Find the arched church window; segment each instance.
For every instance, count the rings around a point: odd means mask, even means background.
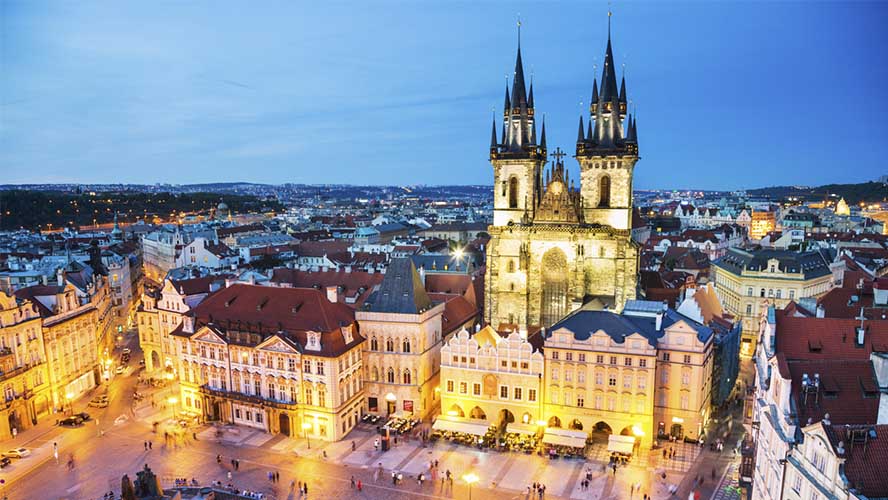
[[[509,179],[509,208],[517,208],[518,202],[518,179],[514,176]]]
[[[409,370],[410,369],[405,369],[403,373],[403,383],[406,384],[411,384],[411,374]]]
[[[611,187],[611,181],[608,175],[602,175],[599,181],[599,207],[610,207]]]
[[[386,351],[390,352],[394,352],[394,344],[393,340],[389,338],[389,339],[386,340]]]
[[[371,345],[370,349],[373,351],[377,351],[378,349],[378,340],[374,337],[372,337],[371,340]]]

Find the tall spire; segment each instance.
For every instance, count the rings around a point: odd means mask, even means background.
[[[604,65],[602,74],[601,95],[600,95],[602,103],[611,101],[613,97],[618,97],[618,92],[616,80],[613,52],[612,48],[610,26],[612,13],[609,9],[608,14],[608,37]]]
[[[545,114],[543,117],[542,123],[541,134],[540,145],[541,149],[546,150],[547,146],[546,145],[546,137],[545,118]]]
[[[508,76],[506,78],[505,94],[504,105],[504,113],[508,113],[510,111],[511,107],[510,99],[509,95]]]
[[[536,122],[533,122],[531,129],[530,144],[535,145],[536,145],[537,136],[536,133]]]
[[[626,102],[626,89],[625,72],[625,68],[624,71],[620,87],[619,96],[619,102],[625,104]]]
[[[533,84],[533,73],[531,76],[531,81],[529,90],[528,101],[527,105],[529,109],[535,108],[534,107]]]
[[[593,88],[592,92],[591,105],[594,106],[597,104],[599,96],[598,92],[597,77],[593,79]]]
[[[527,107],[527,96],[521,52],[520,41],[520,29],[521,23],[519,19],[518,24],[518,28],[519,44],[517,52],[513,83],[512,87],[511,102],[512,106],[516,108]]]
[[[495,112],[494,117],[492,121],[492,127],[491,136],[490,149],[492,152],[496,150],[498,142],[497,141],[496,125]]]
[[[581,113],[579,120],[577,143],[581,143],[585,142],[584,129],[583,118]]]

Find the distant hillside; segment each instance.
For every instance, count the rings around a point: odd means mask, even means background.
[[[856,204],[862,202],[888,201],[888,185],[878,182],[868,182],[856,184],[832,184],[815,187],[783,186],[761,188],[746,191],[750,195],[767,197],[774,200],[780,200],[791,196],[810,201],[822,200],[827,196],[833,194],[839,197],[843,197],[850,204]]]

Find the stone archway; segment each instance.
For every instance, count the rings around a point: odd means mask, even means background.
[[[507,409],[503,409],[499,412],[500,422],[507,424],[515,422],[515,418],[511,411]]]
[[[593,426],[593,431],[606,434],[612,434],[613,432],[612,428],[607,423],[603,421],[599,421]]]
[[[549,419],[547,427],[548,426],[549,427],[559,428],[562,426],[561,421],[557,416],[553,416]]]
[[[476,406],[470,411],[470,418],[474,419],[478,419],[485,420],[487,418],[485,413],[480,407]]]
[[[542,327],[549,327],[564,317],[569,311],[569,273],[566,255],[560,248],[555,247],[548,250],[542,257],[541,266],[540,322]]]
[[[463,410],[458,404],[455,404],[451,406],[451,407],[448,411],[448,415],[461,417],[465,417],[465,414]]]
[[[569,425],[569,428],[573,430],[583,430],[583,426],[582,422],[578,419],[574,419]]]

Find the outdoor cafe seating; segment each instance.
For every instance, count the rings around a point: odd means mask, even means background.
[[[515,422],[506,424],[505,431],[503,437],[500,441],[501,448],[511,451],[522,452],[529,454],[534,452],[538,448],[540,431],[538,427],[532,424],[514,423]]]
[[[550,427],[545,430],[542,441],[545,447],[546,452],[551,459],[563,458],[584,458],[587,442],[587,434],[583,431],[565,429]]]
[[[496,441],[496,427],[486,420],[476,419],[469,419],[446,415],[440,415],[433,425],[430,439],[434,441],[441,439],[463,445],[482,448],[492,446]]]

